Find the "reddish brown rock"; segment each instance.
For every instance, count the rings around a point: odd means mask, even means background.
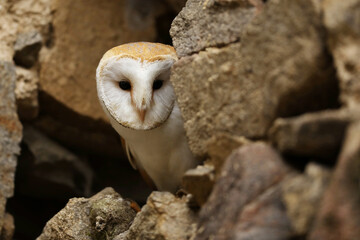
[[[360,122],[359,122],[350,126],[347,132],[345,141],[333,176],[329,186],[324,195],[317,217],[315,224],[309,238],[311,240],[351,240],[360,239],[360,193],[359,189],[360,177]]]
[[[199,225],[195,240],[210,239],[246,239],[253,237],[256,239],[266,239],[270,236],[274,239],[287,239],[291,234],[291,226],[284,207],[281,201],[279,184],[287,174],[288,170],[281,158],[276,151],[264,143],[248,144],[236,150],[226,161],[220,176],[208,200],[201,210],[199,216]]]

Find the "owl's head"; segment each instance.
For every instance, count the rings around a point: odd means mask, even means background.
[[[139,42],[117,46],[111,49],[104,54],[98,66],[96,75],[98,95],[101,104],[106,112],[121,125],[128,128],[139,130],[147,130],[155,128],[159,126],[167,120],[173,109],[175,102],[175,96],[172,85],[169,80],[170,76],[170,68],[177,59],[174,48],[170,46],[157,43]]]

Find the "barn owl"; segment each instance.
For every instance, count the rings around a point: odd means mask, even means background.
[[[197,162],[189,148],[185,134],[182,117],[177,103],[172,85],[170,81],[170,68],[177,59],[174,47],[158,43],[139,42],[121,45],[111,49],[104,54],[97,68],[96,75],[98,98],[113,127],[122,138],[124,147],[131,165],[140,172],[147,182],[153,183],[158,190],[175,192],[179,186],[183,175],[185,171],[196,166]]]

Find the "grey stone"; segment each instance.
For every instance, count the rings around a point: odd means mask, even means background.
[[[136,214],[135,210],[131,206],[131,202],[125,200],[111,188],[106,188],[94,196],[88,199],[84,198],[76,198],[70,199],[67,205],[49,221],[47,223],[42,233],[36,240],[74,240],[113,239],[115,235],[117,235],[126,230],[130,225]]]
[[[137,215],[128,231],[121,234],[113,240],[140,240],[144,239],[163,240],[189,239],[194,235],[196,228],[196,219],[195,214],[191,211],[187,205],[187,202],[185,198],[179,199],[170,193],[168,192],[153,192],[148,198],[147,203]]]
[[[13,196],[14,186],[14,178],[17,161],[17,156],[20,152],[19,143],[22,136],[22,127],[18,119],[15,102],[15,83],[16,81],[15,68],[12,63],[0,61],[0,233],[4,223],[5,211],[5,207],[7,199]]]
[[[188,0],[186,5],[174,20],[171,27],[170,31],[177,54],[181,57],[202,50],[208,47],[221,46],[233,42],[239,41],[240,35],[244,30],[246,25],[251,21],[262,7],[262,1],[258,0],[250,1],[249,0],[241,1],[242,5],[239,1],[231,1],[236,4],[218,4],[220,1],[208,0]]]
[[[289,170],[276,151],[264,143],[258,142],[259,143],[247,144],[234,151],[225,162],[221,173],[208,200],[203,206],[199,214],[199,224],[195,240],[210,239],[272,239],[287,239],[292,234],[291,225],[282,202],[280,189],[279,185],[288,174]]]
[[[190,149],[198,156],[203,157],[207,155],[206,142],[217,133],[228,133],[234,136],[244,136],[251,139],[264,138],[273,121],[278,117],[294,116],[302,113],[331,107],[337,104],[338,88],[331,59],[327,52],[325,44],[325,30],[322,24],[321,16],[312,0],[298,1],[281,0],[267,2],[266,8],[249,24],[241,37],[241,43],[235,43],[219,49],[215,48],[210,48],[203,52],[182,58],[173,65],[171,78],[184,120],[184,124],[189,141]]]
[[[281,152],[294,156],[313,157],[328,160],[334,163],[341,147],[347,126],[353,121],[360,118],[360,111],[350,111],[346,109],[342,109],[340,110],[330,110],[304,114],[297,117],[277,119],[269,132],[270,138],[271,140]]]
[[[28,32],[19,34],[15,43],[14,48],[15,51],[14,60],[17,65],[28,68],[32,67],[37,61],[38,59],[39,52],[42,46],[42,37],[40,33],[35,31],[36,32]]]

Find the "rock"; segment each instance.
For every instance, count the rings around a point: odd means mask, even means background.
[[[244,137],[233,136],[227,133],[217,133],[212,136],[205,143],[207,151],[209,158],[206,162],[214,166],[216,177],[220,174],[222,166],[225,161],[234,149],[238,148],[246,144],[250,143],[252,142]]]
[[[289,171],[276,151],[264,143],[259,143],[248,144],[234,151],[228,158],[223,167],[220,177],[216,183],[212,192],[208,200],[202,208],[199,214],[199,224],[195,240],[208,239],[286,239],[291,235],[291,226],[281,199],[279,183],[287,176]]]
[[[84,161],[66,149],[45,136],[34,128],[28,125],[24,125],[23,140],[26,147],[23,145],[23,152],[19,159],[19,165],[17,175],[17,192],[27,196],[44,198],[67,199],[73,196],[89,196],[92,185],[93,171]]]
[[[55,33],[52,39],[52,44],[47,48],[43,48],[40,55],[40,62],[41,66],[40,75],[40,84],[42,89],[45,93],[71,111],[85,118],[88,117],[95,121],[100,119],[106,121],[108,121],[99,103],[96,90],[95,71],[101,57],[107,50],[117,45],[128,42],[139,41],[150,41],[156,38],[154,15],[148,11],[152,10],[156,11],[156,5],[149,1],[142,1],[142,11],[134,12],[134,4],[138,4],[139,1],[124,1],[120,2],[114,1],[97,1],[85,2],[79,1],[65,0],[63,1],[56,1],[50,6],[57,11],[53,14],[52,24]],[[70,117],[63,115],[57,120],[64,121]],[[40,105],[46,105],[48,102],[40,102]],[[149,9],[143,6],[150,6]]]
[[[43,40],[41,34],[38,32],[26,32],[28,33],[23,33],[18,35],[14,47],[15,53],[14,57],[14,61],[16,65],[28,68],[32,67],[38,60],[38,58],[39,52],[42,46],[42,42]]]
[[[192,194],[197,204],[201,206],[205,203],[212,190],[215,180],[214,167],[211,165],[200,165],[195,168],[189,170],[184,174],[182,182],[182,186],[188,193]]]
[[[181,199],[176,198],[175,196],[168,192],[153,192],[148,198],[147,203],[137,215],[128,231],[121,234],[113,240],[137,240],[146,239],[163,240],[190,239],[194,234],[196,227],[196,219],[195,215],[188,207],[185,198]]]
[[[360,177],[360,121],[351,125],[347,131],[345,140],[335,169],[330,184],[325,193],[320,206],[313,229],[309,235],[309,240],[345,240],[360,239],[360,193],[359,189]]]
[[[244,31],[245,27],[255,16],[258,10],[262,8],[263,3],[259,0],[252,1],[244,0],[245,4],[220,5],[216,3],[219,1],[197,0],[188,0],[186,5],[174,20],[171,26],[170,32],[177,54],[181,57],[203,50],[208,47],[221,46],[234,42],[239,41],[241,33]]]
[[[12,215],[7,213],[6,213],[4,217],[4,222],[1,231],[0,236],[0,240],[12,240],[15,228],[14,223],[14,219]]]
[[[203,157],[207,154],[206,141],[218,132],[230,133],[234,136],[244,136],[251,139],[264,138],[273,121],[278,117],[285,117],[297,115],[302,113],[337,106],[338,90],[331,59],[327,52],[325,44],[325,30],[322,25],[321,15],[311,0],[301,1],[280,0],[267,2],[266,8],[247,26],[246,30],[241,36],[241,43],[235,43],[219,49],[212,48],[189,57],[183,57],[173,65],[171,78],[184,119],[184,123],[190,146],[195,155]]]
[[[24,120],[30,120],[35,119],[38,115],[39,111],[38,96],[38,81],[39,81],[37,72],[34,70],[30,70],[18,67],[16,69],[17,80],[15,92],[16,96],[16,102],[18,110],[19,117]]]
[[[328,185],[331,175],[330,169],[314,163],[310,163],[306,166],[305,175],[300,175],[298,174],[290,177],[282,183],[282,197],[287,210],[287,214],[291,221],[294,230],[297,235],[304,236],[308,233],[311,228],[322,198],[324,192]]]
[[[68,204],[47,223],[42,233],[36,240],[72,240],[113,239],[115,235],[117,235],[126,230],[130,225],[136,214],[129,201],[122,199],[120,195],[111,188],[106,188],[94,196],[88,199],[84,198],[74,198],[69,200]]]
[[[359,111],[351,111],[344,109],[340,110],[331,110],[305,114],[297,117],[277,119],[269,132],[270,138],[273,143],[281,152],[294,156],[316,157],[317,158],[331,160],[334,162],[340,149],[347,126],[358,117],[359,120],[360,116]]]
[[[4,225],[5,207],[7,199],[13,196],[14,186],[14,178],[17,161],[17,156],[20,152],[19,144],[22,136],[22,127],[18,119],[15,102],[15,85],[16,81],[15,68],[13,64],[9,62],[0,61],[0,232]]]
[[[340,82],[341,94],[341,99],[343,103],[352,108],[353,107],[359,105],[360,101],[360,58],[359,60],[360,52],[360,25],[358,18],[360,11],[359,0],[345,0],[341,1],[333,0],[327,0],[323,2],[324,20],[325,25],[329,34],[329,47],[332,54],[333,55],[338,77]]]

